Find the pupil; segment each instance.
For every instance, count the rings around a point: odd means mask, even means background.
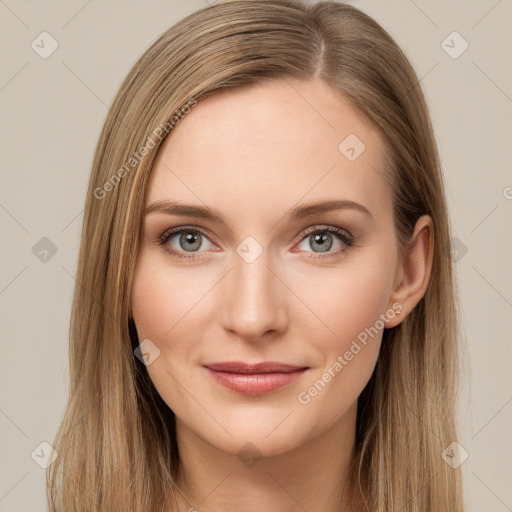
[[[198,234],[194,234],[189,233],[185,234],[182,234],[180,238],[180,243],[186,246],[183,248],[188,251],[189,249],[194,250],[199,248],[201,244]],[[182,243],[186,241],[186,245]],[[194,241],[196,244],[196,246],[194,246]]]
[[[314,243],[319,243],[322,250],[324,251],[318,251],[321,252],[325,252],[329,250],[332,246],[332,239],[330,244],[326,245],[323,244],[328,240],[328,236],[330,239],[330,235],[324,234],[317,234],[312,236],[314,236]]]

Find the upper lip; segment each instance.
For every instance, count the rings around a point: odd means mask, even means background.
[[[249,363],[234,361],[236,362],[229,362],[209,363],[202,365],[214,371],[218,371],[231,373],[248,374],[254,374],[273,373],[277,372],[284,373],[290,373],[299,370],[308,368],[309,367],[291,365],[278,362],[263,362],[255,364],[247,364]]]

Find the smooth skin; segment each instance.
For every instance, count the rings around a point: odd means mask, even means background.
[[[292,512],[299,510],[337,512],[349,464],[354,453],[357,400],[373,372],[379,353],[382,329],[306,404],[299,402],[298,395],[312,387],[363,332],[399,303],[402,315],[387,316],[385,327],[398,325],[423,297],[431,274],[433,225],[429,215],[418,219],[409,253],[399,260],[393,223],[391,190],[381,175],[384,146],[380,135],[330,87],[318,79],[307,81],[280,80],[229,90],[203,99],[180,121],[161,146],[153,168],[145,201],[146,208],[161,200],[215,209],[223,222],[155,210],[145,216],[132,293],[132,312],[140,342],[149,338],[161,353],[146,367],[157,391],[175,414],[181,463],[179,488],[198,511]],[[232,391],[215,382],[202,364],[227,361],[275,361],[310,367],[296,383],[263,395],[249,396]],[[370,215],[351,207],[324,212],[291,221],[285,216],[293,207],[330,200],[351,200],[368,208]],[[337,147],[351,133],[365,144],[365,150],[352,162]],[[323,244],[305,230],[338,227],[356,239],[351,247],[336,234],[325,232]],[[167,230],[182,226],[192,231],[192,244],[187,241],[187,232],[175,234],[162,245],[157,242]],[[257,450],[252,465],[236,456],[249,451],[247,442]],[[251,262],[241,256],[240,246],[259,256]]]

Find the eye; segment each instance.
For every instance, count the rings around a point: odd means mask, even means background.
[[[343,229],[332,226],[314,227],[306,231],[298,248],[307,252],[308,246],[314,250],[311,252],[318,254],[317,258],[321,258],[338,255],[347,251],[354,245],[355,240],[353,236]]]
[[[314,226],[303,233],[298,246],[300,252],[312,252],[315,254],[311,257],[320,259],[339,255],[348,251],[355,244],[355,238],[348,232],[340,228],[333,226]],[[191,260],[201,258],[196,254],[210,250],[216,246],[211,242],[206,234],[200,229],[183,226],[177,228],[173,228],[166,231],[159,236],[156,243],[164,249],[167,253],[176,258],[181,259],[187,259]],[[308,246],[314,251],[308,251]]]
[[[183,227],[167,230],[158,238],[158,244],[162,246],[165,251],[178,258],[186,258],[193,259],[195,258],[194,253],[201,252],[200,248],[207,250],[211,249],[214,246],[202,231],[195,229]]]

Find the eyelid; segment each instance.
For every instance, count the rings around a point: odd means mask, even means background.
[[[189,232],[196,232],[205,238],[215,247],[219,247],[219,245],[210,239],[215,238],[207,229],[201,228],[194,226],[176,226],[176,227],[167,229],[160,235],[157,237],[156,241],[157,245],[163,246],[164,248],[168,247],[168,242],[173,238],[178,235]],[[187,254],[187,251],[179,251],[173,248],[168,250],[167,248],[168,252],[183,254]],[[189,254],[199,254],[206,251],[193,251]]]
[[[186,225],[181,225],[173,228],[166,229],[162,234],[158,236],[158,240],[164,243],[163,240],[168,240],[174,236],[183,232],[198,232],[203,236],[209,239],[211,243],[215,245],[219,245],[212,241],[211,238],[216,238],[213,234],[207,230],[196,226]]]
[[[349,241],[354,241],[355,237],[347,230],[343,228],[337,226],[326,224],[317,224],[303,230],[302,230],[296,239],[293,243],[300,242],[302,241],[312,234],[319,232],[326,232],[333,233],[341,237],[342,236],[346,237]]]

